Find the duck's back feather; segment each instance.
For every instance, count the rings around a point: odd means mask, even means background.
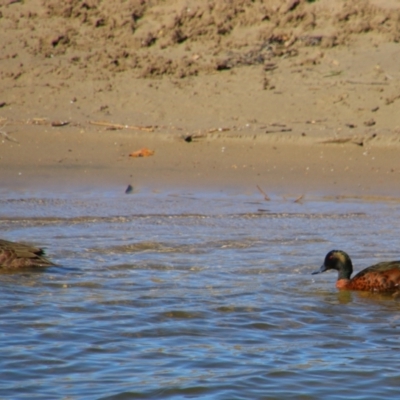
[[[348,289],[361,290],[386,291],[395,291],[399,290],[400,280],[400,261],[392,261],[390,262],[382,262],[367,268],[355,275],[349,282],[347,286]]]
[[[35,267],[46,267],[56,265],[45,257],[45,253],[43,249],[15,242],[0,239],[0,268],[13,269]]]

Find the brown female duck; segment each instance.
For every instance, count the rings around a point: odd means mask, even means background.
[[[379,291],[380,292],[394,292],[399,291],[400,279],[400,261],[396,261],[382,262],[364,269],[352,278],[350,278],[353,271],[353,266],[350,258],[346,252],[339,250],[332,250],[326,255],[324,263],[319,270],[311,274],[316,274],[324,272],[330,269],[338,270],[338,279],[336,283],[336,288],[344,290]]]
[[[56,264],[53,263],[45,257],[45,253],[43,249],[15,242],[0,239],[0,269],[20,269],[25,268],[54,266]]]

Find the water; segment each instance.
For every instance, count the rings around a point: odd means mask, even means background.
[[[0,398],[24,399],[47,398],[80,399],[350,399],[385,399],[398,397],[400,374],[396,355],[400,348],[400,301],[392,296],[357,292],[338,292],[335,287],[336,274],[330,273],[314,276],[310,273],[319,268],[327,252],[334,248],[346,250],[352,257],[357,271],[375,262],[400,258],[398,245],[400,202],[338,201],[312,197],[301,204],[276,196],[269,202],[262,201],[260,194],[177,192],[143,192],[126,195],[110,192],[19,193],[1,192],[0,219],[2,238],[22,241],[46,247],[48,256],[60,265],[40,272],[0,273],[1,329]]]

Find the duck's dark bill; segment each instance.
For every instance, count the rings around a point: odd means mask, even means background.
[[[318,271],[316,271],[312,272],[313,275],[325,272],[327,269],[325,266],[326,265],[322,265]]]

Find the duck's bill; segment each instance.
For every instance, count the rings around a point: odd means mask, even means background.
[[[312,276],[313,275],[325,272],[327,269],[325,266],[326,265],[322,265],[318,271],[316,271],[312,272]]]

